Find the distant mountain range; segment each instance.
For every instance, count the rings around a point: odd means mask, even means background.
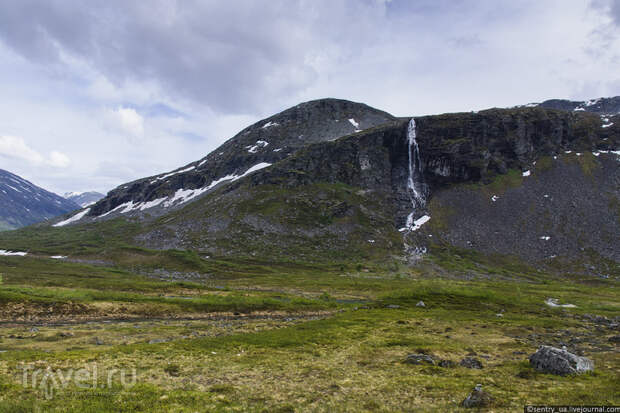
[[[47,191],[12,173],[0,169],[0,230],[7,230],[14,229],[50,219],[55,217],[80,208],[78,204],[51,192]]]
[[[69,192],[64,194],[65,198],[78,204],[83,208],[92,205],[101,199],[105,197],[105,195],[94,191],[88,192]]]

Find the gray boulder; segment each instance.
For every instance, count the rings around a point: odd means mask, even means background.
[[[478,383],[473,390],[463,401],[461,405],[466,408],[477,408],[489,406],[493,400],[492,396],[488,393],[482,390],[482,385]]]
[[[435,360],[430,356],[425,354],[419,354],[415,353],[413,354],[409,354],[406,358],[404,362],[408,364],[429,364],[433,365],[435,364]]]
[[[471,357],[466,357],[461,360],[459,364],[463,367],[469,368],[472,369],[482,369],[483,367],[482,362],[479,360],[475,358]]]
[[[594,370],[594,365],[593,361],[585,357],[578,356],[565,350],[549,346],[541,346],[538,351],[529,357],[529,361],[533,368],[541,372],[564,376],[565,375],[578,374]]]

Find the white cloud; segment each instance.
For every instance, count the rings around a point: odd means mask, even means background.
[[[144,119],[135,109],[126,107],[119,106],[119,107],[113,110],[107,109],[105,118],[106,118],[108,128],[114,131],[134,137],[142,137],[144,134]]]
[[[6,157],[25,161],[36,164],[42,163],[44,159],[42,155],[41,155],[26,144],[26,143],[22,138],[13,136],[0,136],[0,155]]]
[[[3,135],[5,136],[0,136],[0,155],[15,160],[25,161],[35,166],[46,165],[52,166],[58,168],[65,168],[70,164],[70,160],[68,156],[58,151],[52,151],[49,157],[45,157],[35,150],[30,147],[21,137],[11,136]]]
[[[68,156],[60,152],[56,151],[51,151],[48,163],[52,166],[60,168],[65,168],[69,166],[70,162],[70,160]]]

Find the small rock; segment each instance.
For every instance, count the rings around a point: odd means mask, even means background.
[[[563,375],[578,374],[594,370],[594,363],[589,359],[585,357],[581,357],[561,349],[549,346],[541,346],[538,351],[529,357],[530,363],[536,370],[550,374]]]
[[[408,355],[407,356],[404,362],[408,364],[412,364],[416,365],[423,364],[429,364],[434,365],[435,361],[431,356],[424,354],[413,353]]]
[[[164,343],[168,341],[166,339],[156,338],[157,339],[152,339],[147,343],[152,344]]]
[[[482,362],[479,360],[475,358],[471,357],[465,357],[459,362],[460,366],[472,369],[482,369],[483,367]]]
[[[387,305],[386,308],[393,309],[399,309],[400,307],[399,305],[389,304],[391,305]]]
[[[620,343],[620,335],[615,335],[617,336],[613,336],[608,339],[609,342],[616,343]]]
[[[444,359],[440,360],[438,364],[440,367],[447,368],[452,368],[456,367],[457,364],[453,361],[451,360]]]
[[[471,393],[465,398],[461,404],[464,408],[473,408],[486,407],[490,405],[493,400],[492,396],[488,393],[482,390],[482,384],[477,384]]]
[[[98,338],[98,337],[94,339],[94,343],[97,345],[102,345],[104,344],[103,340],[99,339],[101,338]]]
[[[31,333],[35,333],[39,332],[39,329],[36,327],[32,327],[30,330]]]
[[[72,337],[74,336],[74,333],[70,332],[63,332],[59,333],[59,336],[63,338]]]
[[[426,307],[425,303],[423,301],[419,301],[416,305],[416,307]]]

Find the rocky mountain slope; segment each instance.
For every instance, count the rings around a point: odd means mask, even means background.
[[[90,191],[88,192],[73,192],[65,193],[64,196],[67,199],[79,205],[83,208],[90,206],[94,204],[101,199],[105,197],[105,195],[95,191]]]
[[[287,158],[308,144],[327,141],[393,120],[393,116],[363,104],[334,99],[325,99],[300,104],[246,128],[204,158],[171,172],[131,182],[115,189],[91,208],[85,218],[104,217],[112,217],[122,214],[147,212],[152,215],[159,215],[186,203],[209,191],[221,183],[238,180],[243,176]]]
[[[6,230],[13,229],[50,219],[55,217],[80,208],[78,204],[43,189],[16,175],[4,170],[0,170],[0,230]]]
[[[591,272],[604,275],[619,269],[620,251],[620,115],[610,113],[615,97],[584,105],[569,106],[567,110],[544,107],[549,103],[510,108],[399,119],[365,105],[330,99],[304,103],[250,126],[203,159],[173,172],[124,184],[96,204],[55,224],[59,227],[76,224],[101,225],[115,217],[122,217],[134,227],[129,243],[153,249],[187,249],[210,255],[258,256],[273,259],[361,259],[370,257],[401,256],[412,260],[426,252],[453,248],[485,254],[510,255],[529,262],[554,264],[569,261]]]

